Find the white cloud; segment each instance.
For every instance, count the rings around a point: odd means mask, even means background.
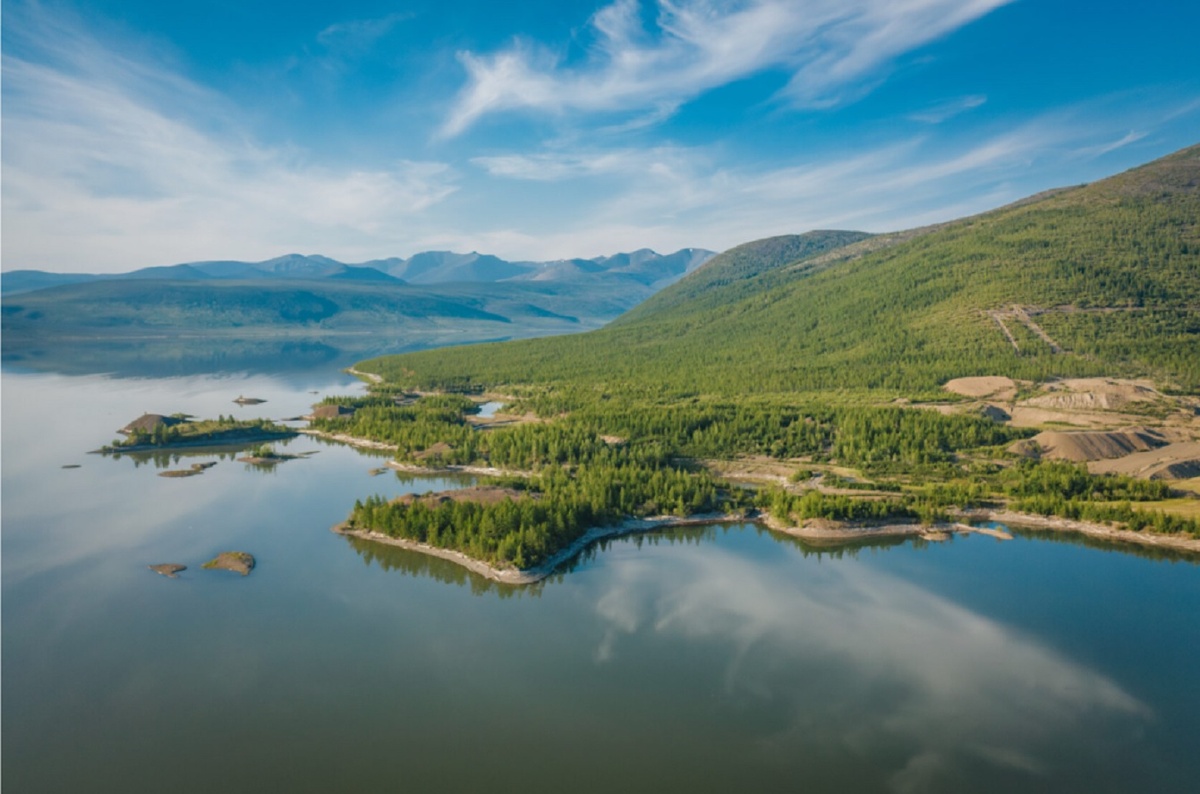
[[[85,35],[77,27],[35,16],[20,41],[22,54],[3,56],[5,89],[3,166],[4,262],[6,267],[113,270],[211,257],[266,257],[305,246],[329,252],[373,251],[402,241],[404,224],[456,191],[457,175],[443,163],[399,160],[382,167],[336,170],[310,162],[302,151],[260,145],[236,122],[237,114],[222,98],[157,65],[128,56]]]
[[[601,180],[612,186],[570,218],[543,229],[530,224],[473,235],[473,243],[498,253],[547,258],[617,251],[633,243],[664,251],[690,246],[720,250],[761,237],[829,228],[884,232],[937,223],[984,211],[1049,188],[1063,186],[1115,172],[1118,168],[1098,164],[1104,155],[1141,141],[1148,133],[1126,133],[1131,123],[1145,130],[1158,130],[1173,119],[1177,108],[1168,102],[1115,111],[1107,98],[961,139],[932,128],[868,147],[847,146],[840,151],[822,151],[781,163],[736,164],[716,147],[674,147],[556,150],[477,158],[473,162],[493,176],[545,184],[545,190],[561,195],[560,181],[575,180],[581,192]]]
[[[659,147],[650,149],[622,149],[603,151],[564,153],[555,152],[476,157],[470,161],[486,170],[492,176],[543,182],[555,182],[580,177],[610,175],[671,177],[683,169],[692,170],[697,152],[671,147]]]
[[[642,23],[638,0],[619,0],[598,12],[590,21],[598,41],[582,65],[566,65],[550,50],[522,40],[491,56],[462,51],[459,56],[469,78],[441,130],[445,136],[458,135],[489,113],[520,109],[549,113],[655,111],[642,120],[661,118],[682,103],[714,88],[771,69],[792,75],[782,96],[797,104],[819,106],[840,102],[874,78],[897,57],[953,31],[1011,0],[752,0],[728,5],[704,0],[658,0],[656,27],[648,30]]]
[[[939,124],[972,109],[982,106],[987,100],[986,96],[980,95],[970,95],[934,105],[909,115],[908,119],[929,124]]]
[[[411,18],[414,14],[397,12],[378,18],[351,20],[330,25],[318,33],[317,41],[326,47],[342,51],[359,52],[372,46],[381,38],[388,34],[399,23]]]

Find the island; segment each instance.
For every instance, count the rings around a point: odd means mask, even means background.
[[[295,459],[303,456],[280,453],[267,443],[254,448],[245,456],[237,458],[238,462],[270,467],[282,462]]]
[[[275,441],[295,437],[299,432],[288,427],[264,419],[238,420],[231,416],[208,420],[197,420],[184,414],[165,415],[146,413],[117,431],[127,436],[101,448],[98,452],[108,454],[149,451],[181,447],[210,446]]]
[[[201,566],[202,568],[212,570],[226,570],[246,576],[256,567],[256,559],[250,553],[239,551],[226,551],[221,553]]]

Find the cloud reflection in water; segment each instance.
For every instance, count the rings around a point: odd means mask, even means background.
[[[1112,719],[1139,726],[1151,717],[1149,709],[1107,677],[1070,660],[1041,642],[904,580],[849,559],[819,562],[782,554],[778,564],[746,559],[713,544],[676,546],[670,554],[616,559],[610,587],[598,600],[595,607],[605,629],[594,656],[599,665],[619,659],[623,638],[645,634],[657,641],[684,640],[723,661],[722,707],[735,713],[752,709],[774,715],[758,738],[765,754],[805,752],[877,759],[896,756],[887,783],[893,792],[940,790],[979,766],[1018,775],[1051,775],[1062,753],[1095,752],[1101,742],[1112,741]]]

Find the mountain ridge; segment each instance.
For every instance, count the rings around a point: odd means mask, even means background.
[[[367,362],[373,371],[425,385],[473,383],[487,389],[516,384],[569,385],[678,394],[759,393],[869,390],[901,395],[935,394],[951,377],[1000,374],[1030,380],[1081,375],[1150,374],[1177,390],[1200,387],[1200,148],[1195,146],[1086,186],[1048,191],[997,209],[931,227],[868,238],[788,263],[761,262],[748,268],[749,278],[709,285],[702,267],[603,329],[586,334],[467,350],[449,350]]]
[[[618,278],[627,278],[649,287],[660,287],[694,270],[716,254],[705,249],[687,248],[668,254],[659,254],[649,249],[585,259],[534,261],[508,261],[488,254],[435,251],[420,252],[406,259],[397,257],[347,264],[326,256],[291,253],[258,262],[235,260],[205,260],[150,267],[114,274],[58,273],[33,269],[17,269],[0,273],[0,290],[7,296],[65,284],[128,279],[180,280],[299,280],[344,279],[395,283],[432,284],[474,282],[589,280],[608,274]],[[563,267],[568,263],[578,263],[576,268]]]

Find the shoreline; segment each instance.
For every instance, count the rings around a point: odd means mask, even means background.
[[[1088,522],[1078,521],[1055,516],[1045,516],[1011,511],[1004,509],[976,509],[960,511],[959,515],[966,519],[992,521],[1021,528],[1039,529],[1081,534],[1108,542],[1127,543],[1193,553],[1200,553],[1200,539],[1180,534],[1166,534],[1149,531],[1139,532]]]
[[[222,447],[235,446],[266,441],[273,441],[293,438],[305,431],[299,430],[290,430],[286,432],[274,433],[262,433],[254,435],[240,437],[190,440],[158,445],[153,444],[124,447],[104,446],[88,454],[121,454],[141,452],[166,451],[183,448],[202,447]]]
[[[529,478],[535,475],[532,471],[502,469],[494,467],[465,464],[458,465],[450,464],[434,467],[400,462],[393,459],[386,462],[386,466],[394,470],[409,473],[434,475],[448,473],[499,477],[510,476]]]
[[[1014,537],[1002,529],[972,526],[961,521],[941,522],[933,525],[886,523],[873,526],[846,524],[827,526],[791,526],[764,514],[753,517],[727,514],[707,514],[687,517],[660,516],[640,519],[631,518],[617,525],[590,529],[568,546],[539,565],[527,569],[499,568],[462,552],[402,538],[395,538],[373,530],[353,529],[343,523],[330,528],[336,534],[389,545],[448,560],[486,578],[503,584],[520,585],[536,583],[552,575],[559,567],[598,541],[644,532],[690,526],[742,523],[758,524],[770,530],[811,542],[828,542],[832,546],[842,543],[880,538],[920,538],[934,542],[948,540],[953,534],[980,534],[1003,542]],[[1055,517],[1000,510],[975,509],[958,513],[962,519],[991,521],[1016,527],[1082,534],[1109,542],[1136,544],[1200,554],[1200,539],[1152,533],[1142,533]],[[427,473],[433,470],[411,467]]]
[[[751,522],[755,519],[725,514],[707,514],[702,516],[679,517],[661,516],[641,519],[631,518],[617,525],[591,528],[568,546],[538,565],[527,569],[499,568],[460,551],[438,547],[417,541],[401,538],[395,538],[373,530],[353,529],[343,523],[330,528],[336,534],[376,542],[448,560],[486,578],[504,584],[519,585],[532,584],[548,578],[562,565],[577,556],[593,544],[602,540],[644,532],[678,527]]]
[[[397,449],[396,445],[344,434],[327,432],[309,427],[297,429],[296,433],[345,444],[356,447],[388,451],[393,451]]]
[[[901,537],[920,537],[930,540],[946,540],[954,532],[975,532],[974,528],[965,525],[942,522],[931,525],[924,525],[917,523],[883,523],[871,525],[849,522],[821,521],[805,526],[790,525],[765,513],[752,520],[774,531],[804,540],[817,542],[824,541],[837,542],[867,540],[878,538]]]
[[[369,373],[358,370],[352,366],[345,370],[347,373],[363,379],[371,383],[378,384],[383,382],[382,376],[373,373]]]

